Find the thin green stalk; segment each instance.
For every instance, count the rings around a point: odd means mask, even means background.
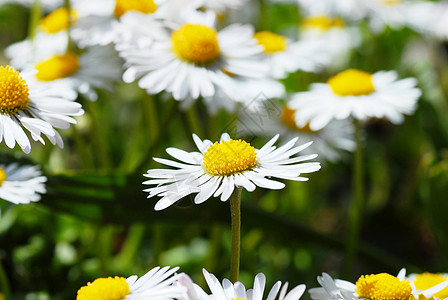
[[[353,124],[354,124],[355,132],[356,149],[354,155],[354,165],[352,186],[353,194],[348,216],[349,220],[348,237],[346,245],[346,254],[345,275],[347,279],[350,275],[352,270],[354,260],[357,252],[361,225],[362,214],[364,205],[363,200],[364,189],[363,184],[363,170],[361,126],[358,120],[354,119]]]
[[[5,272],[4,269],[3,265],[0,258],[0,292],[3,293],[4,300],[12,300],[9,282]]]
[[[68,36],[67,43],[67,52],[71,51],[72,49],[72,42],[70,32],[72,22],[71,7],[70,0],[64,0],[64,5],[66,9],[68,14],[67,23],[67,38]]]
[[[39,0],[35,0],[31,10],[29,26],[28,27],[28,36],[30,40],[33,40],[36,34],[36,31],[40,20],[42,16],[42,10],[41,5]]]
[[[231,216],[231,222],[232,244],[231,253],[230,276],[230,281],[234,283],[238,281],[240,260],[240,249],[241,221],[241,197],[242,187],[237,187],[233,192],[230,198]]]
[[[120,252],[114,260],[114,269],[121,272],[130,266],[134,260],[136,254],[139,249],[144,236],[145,230],[145,226],[141,223],[135,223],[130,226],[126,239],[122,248]]]

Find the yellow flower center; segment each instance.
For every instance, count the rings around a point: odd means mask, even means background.
[[[119,18],[127,12],[130,11],[137,11],[146,14],[154,13],[157,9],[157,5],[155,4],[153,0],[116,0],[116,2],[114,12],[114,16],[118,18]]]
[[[447,280],[448,280],[448,276],[439,273],[433,274],[435,273],[431,273],[425,272],[426,273],[418,274],[416,277],[414,283],[416,289],[421,290],[425,290],[430,288]],[[443,299],[448,297],[448,287],[447,287],[442,290],[434,294],[433,296],[438,298]]]
[[[216,60],[220,54],[220,49],[216,30],[203,25],[193,24],[186,24],[172,32],[171,38],[174,52],[178,55],[179,58],[195,64],[202,65],[210,63]]]
[[[19,72],[8,66],[4,67],[0,65],[0,113],[5,114],[11,114],[15,113],[20,110],[23,110],[27,108],[29,103],[29,90],[26,81],[21,78]]]
[[[282,123],[292,130],[302,132],[314,134],[315,133],[319,131],[314,131],[310,129],[310,126],[308,122],[304,127],[300,127],[296,124],[294,115],[296,111],[296,110],[289,108],[286,104],[283,108],[280,118]]]
[[[254,38],[257,40],[258,44],[263,46],[264,48],[264,53],[270,54],[283,51],[287,48],[288,44],[287,38],[269,31],[262,31],[254,34]]]
[[[39,24],[41,29],[42,30],[47,33],[52,34],[56,33],[63,30],[67,29],[69,24],[69,15],[67,9],[64,7],[55,10],[41,20]],[[74,20],[77,19],[77,15],[75,11],[71,9],[70,17],[71,21],[71,25],[74,24]]]
[[[110,277],[106,278],[99,278],[91,283],[90,282],[85,286],[81,287],[78,291],[76,300],[121,300],[125,298],[130,292],[129,286],[125,278],[116,276],[114,278]]]
[[[6,178],[6,173],[3,168],[0,168],[0,185],[1,187]],[[0,298],[1,300],[1,296]]]
[[[360,298],[372,300],[407,300],[411,297],[412,288],[410,284],[407,280],[400,281],[398,278],[386,273],[379,273],[381,274],[369,275],[364,275],[360,277],[356,283],[356,292]]]
[[[349,69],[330,78],[327,83],[331,88],[334,93],[341,96],[357,96],[372,94],[375,90],[372,79],[372,74],[366,72],[353,69]]]
[[[382,0],[382,3],[385,5],[389,6],[393,6],[398,4],[402,2],[402,0]]]
[[[318,15],[320,16],[315,16],[306,18],[302,20],[301,24],[304,29],[317,29],[324,32],[330,30],[330,29],[335,27],[339,28],[343,28],[345,27],[345,23],[342,19],[338,17],[332,18],[328,16],[324,15]]]
[[[55,55],[48,59],[36,65],[35,69],[39,72],[35,75],[38,80],[45,81],[50,81],[55,80],[61,78],[67,77],[77,72],[79,68],[79,60],[77,55],[71,52],[67,52],[66,54],[60,55]]]
[[[245,171],[250,170],[256,167],[258,163],[257,155],[255,151],[255,148],[245,141],[241,140],[231,140],[230,141],[216,142],[208,148],[203,157],[203,165],[207,173],[216,176],[227,176],[238,173],[242,173]]]

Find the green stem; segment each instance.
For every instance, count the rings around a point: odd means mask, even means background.
[[[363,182],[363,171],[361,126],[358,120],[354,119],[353,124],[354,124],[355,132],[356,149],[354,155],[353,185],[353,195],[348,217],[349,219],[348,237],[346,245],[346,254],[345,275],[348,279],[351,273],[353,264],[358,247],[359,237],[361,225],[361,220],[363,208],[363,195],[364,191]]]
[[[126,239],[122,248],[120,252],[114,260],[114,269],[119,272],[125,271],[132,263],[139,249],[144,236],[145,230],[145,226],[141,223],[135,223],[130,226]]]
[[[230,197],[231,217],[231,223],[232,243],[231,254],[230,277],[230,281],[234,283],[238,281],[240,260],[240,246],[241,224],[241,197],[242,187],[235,188],[235,189]]]
[[[30,20],[28,30],[28,37],[32,40],[33,40],[36,34],[37,28],[40,20],[42,16],[42,10],[41,5],[39,0],[35,0],[31,10]]]
[[[68,14],[67,23],[67,38],[68,36],[67,42],[68,40],[67,47],[67,52],[71,51],[72,49],[72,42],[70,34],[71,25],[73,20],[72,21],[71,11],[71,7],[70,0],[64,0],[64,5],[66,9]]]
[[[0,258],[0,292],[3,293],[4,300],[12,300],[9,282],[5,272],[4,269],[3,265]]]

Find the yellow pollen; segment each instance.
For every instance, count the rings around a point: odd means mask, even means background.
[[[79,60],[77,55],[71,52],[67,52],[66,54],[60,55],[54,55],[49,59],[37,64],[35,68],[39,72],[35,75],[38,80],[45,81],[50,81],[62,78],[67,77],[77,72],[79,68]]]
[[[301,24],[304,29],[317,29],[324,32],[329,30],[332,28],[343,28],[345,27],[345,23],[342,19],[338,17],[332,18],[328,16],[324,15],[318,15],[320,16],[315,16],[306,18],[302,20]]]
[[[231,298],[231,300],[247,300],[247,298]]]
[[[0,113],[5,114],[11,114],[15,113],[20,110],[23,110],[27,108],[29,104],[29,90],[26,81],[21,78],[19,72],[8,66],[4,67],[0,65]]]
[[[372,79],[372,74],[366,72],[353,69],[349,69],[330,78],[327,83],[331,88],[334,93],[341,96],[357,96],[372,94],[375,90]]]
[[[283,51],[287,48],[288,44],[287,38],[269,31],[262,31],[254,34],[254,38],[257,40],[258,44],[263,46],[264,48],[264,53],[270,54]]]
[[[447,280],[448,280],[448,276],[438,273],[432,273],[424,272],[426,273],[418,274],[416,277],[414,283],[416,289],[419,290],[425,290],[430,288]],[[433,296],[440,299],[443,299],[448,297],[448,287],[447,287],[442,290],[434,294]]]
[[[286,104],[283,108],[280,118],[282,123],[292,130],[307,133],[314,134],[318,132],[319,131],[314,131],[310,129],[310,126],[308,122],[304,127],[300,127],[296,124],[294,115],[296,111],[296,110],[289,108]]]
[[[207,173],[216,176],[227,176],[238,173],[242,173],[248,170],[251,170],[257,166],[258,162],[257,155],[254,147],[245,141],[241,140],[234,140],[230,139],[230,141],[216,142],[208,148],[203,157],[203,165]]]
[[[76,300],[120,300],[125,299],[128,294],[130,294],[129,284],[127,283],[125,278],[116,276],[114,278],[110,277],[106,278],[99,278],[91,283],[90,282],[85,286],[81,287],[78,291]]]
[[[41,20],[39,24],[41,29],[46,33],[53,34],[68,28],[69,19],[69,15],[66,8],[64,7],[55,10]],[[71,9],[70,17],[71,21],[72,26],[77,18],[77,15],[75,11]]]
[[[3,168],[0,168],[0,186],[2,185],[6,178],[6,173]],[[1,300],[1,296],[0,298]]]
[[[127,12],[130,11],[137,11],[146,14],[154,13],[157,9],[157,5],[155,4],[153,0],[116,0],[116,2],[114,12],[114,16],[118,18],[119,18]]]
[[[172,32],[171,38],[174,52],[175,52],[179,58],[198,65],[202,65],[214,62],[220,56],[220,49],[216,30],[203,25],[193,24],[186,24]]]
[[[410,284],[407,280],[400,281],[398,278],[386,273],[379,273],[381,274],[369,275],[364,275],[360,277],[356,283],[356,292],[360,298],[372,300],[407,300],[411,297],[412,288]]]

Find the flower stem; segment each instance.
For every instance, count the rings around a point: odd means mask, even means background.
[[[31,11],[29,24],[28,31],[28,36],[32,42],[36,34],[37,28],[40,20],[42,16],[42,10],[41,5],[39,0],[35,0],[32,7]]]
[[[353,124],[354,124],[355,132],[356,149],[354,155],[353,185],[353,195],[348,217],[349,219],[348,237],[346,245],[345,277],[349,277],[351,273],[354,260],[356,256],[358,245],[363,207],[363,195],[364,191],[363,182],[363,166],[362,153],[361,130],[361,126],[358,120],[354,119]]]
[[[241,224],[241,197],[242,187],[237,187],[235,189],[230,197],[231,217],[231,223],[232,243],[231,254],[230,277],[230,281],[234,283],[238,281],[239,272],[240,256],[240,246]]]
[[[5,271],[4,270],[3,265],[0,258],[0,294],[3,293],[4,300],[11,300],[11,294],[9,282]]]

